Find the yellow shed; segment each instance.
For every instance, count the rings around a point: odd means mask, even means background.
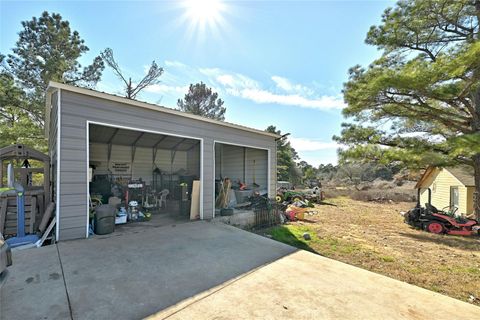
[[[474,181],[473,168],[465,166],[458,166],[456,167],[448,167],[444,168],[434,167],[429,167],[425,172],[417,183],[416,188],[420,188],[420,203],[423,207],[428,201],[428,189],[431,189],[431,204],[439,209],[449,210],[449,208],[458,207],[457,215],[471,214],[474,212],[473,199],[475,186]]]

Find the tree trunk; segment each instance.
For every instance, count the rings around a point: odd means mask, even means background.
[[[480,221],[480,154],[476,154],[473,159],[474,161],[474,174],[475,190],[474,194],[473,201],[474,210],[477,221]]]
[[[480,133],[480,86],[478,82],[480,78],[480,72],[477,68],[474,72],[474,79],[477,79],[477,84],[473,87],[472,96],[472,100],[475,111],[472,115],[472,127],[476,133]],[[476,220],[480,222],[480,154],[476,153],[473,158],[474,168],[474,174],[475,190],[473,198],[473,203]],[[477,21],[480,21],[480,0],[475,0],[474,2],[475,12],[477,17]],[[476,41],[480,40],[478,32],[477,34],[473,36]]]

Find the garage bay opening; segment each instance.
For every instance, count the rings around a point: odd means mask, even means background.
[[[256,225],[258,224],[258,215],[259,211],[269,209],[269,201],[268,197],[269,185],[269,179],[268,175],[269,169],[269,158],[268,151],[264,149],[221,143],[216,142],[215,145],[215,217],[228,223],[245,227]]]
[[[102,221],[113,221],[105,219],[109,214],[119,229],[140,225],[159,226],[199,218],[200,180],[200,140],[115,127],[93,124],[89,124],[89,186],[90,220],[93,229],[97,234],[108,233],[108,228],[113,226],[111,222],[107,222],[108,226],[103,225]],[[114,212],[106,213],[98,209],[103,203],[114,207]]]

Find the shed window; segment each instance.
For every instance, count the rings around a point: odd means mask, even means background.
[[[459,206],[459,190],[457,186],[450,188],[450,206],[453,210],[454,207],[458,208]]]

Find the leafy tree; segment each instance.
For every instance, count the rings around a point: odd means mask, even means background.
[[[106,64],[110,67],[118,78],[124,82],[125,87],[124,89],[126,98],[131,99],[135,99],[138,93],[142,90],[151,85],[159,83],[159,78],[163,73],[164,69],[157,65],[155,61],[152,61],[151,65],[146,75],[136,84],[132,83],[131,76],[127,80],[120,68],[113,55],[113,49],[107,48],[100,54]]]
[[[289,181],[294,184],[301,182],[302,173],[300,169],[296,165],[295,161],[299,159],[298,155],[294,148],[291,145],[286,135],[283,136],[282,135],[281,131],[277,130],[275,126],[270,126],[265,130],[268,132],[277,134],[282,136],[282,137],[277,140],[277,180],[282,181]]]
[[[339,166],[336,177],[342,181],[346,181],[349,185],[353,185],[356,190],[360,190],[359,186],[362,181],[363,168],[361,164],[357,163],[344,163],[343,165]]]
[[[307,166],[303,171],[303,179],[307,180],[311,180],[316,178],[317,176],[317,172],[315,168],[311,166]]]
[[[24,91],[16,85],[12,76],[3,70],[0,74],[0,148],[7,146],[14,142],[26,144],[36,148],[42,151],[46,151],[46,146],[42,131],[36,122],[35,124],[29,114],[29,105],[30,101]]]
[[[349,80],[344,86],[344,97],[348,105],[343,112],[346,117],[353,118],[353,122],[343,124],[342,136],[333,138],[350,147],[346,150],[339,152],[341,159],[377,160],[386,163],[397,161],[412,167],[423,167],[427,165],[445,165],[466,164],[474,167],[477,196],[480,191],[480,52],[479,30],[480,0],[406,0],[398,2],[394,8],[385,9],[380,26],[372,26],[365,41],[383,51],[383,55],[366,68],[355,66],[349,70]],[[480,201],[476,201],[475,210],[480,218]]]
[[[302,178],[304,183],[308,182],[317,178],[318,173],[318,169],[307,163],[307,162],[303,160],[299,162],[298,163],[297,167],[301,170],[302,174]]]
[[[320,164],[318,168],[318,172],[317,175],[320,179],[325,181],[329,181],[333,179],[337,173],[338,167],[331,164],[323,165],[325,164]]]
[[[44,12],[39,18],[34,17],[29,21],[21,22],[23,28],[19,33],[18,41],[5,61],[3,57],[1,66],[3,94],[13,87],[15,92],[2,96],[2,110],[9,109],[10,113],[0,115],[2,125],[11,124],[3,129],[2,144],[11,144],[17,142],[22,137],[31,138],[38,142],[43,140],[43,134],[45,102],[45,92],[49,82],[55,81],[83,86],[94,86],[99,80],[104,67],[101,57],[97,56],[90,65],[83,68],[77,60],[89,50],[80,37],[77,31],[72,31],[68,21],[63,20],[60,14]],[[34,143],[34,147],[47,148],[44,144],[40,147]],[[12,82],[18,82],[19,87]]]
[[[183,99],[178,99],[177,104],[180,110],[197,115],[223,121],[225,118],[226,107],[223,107],[224,101],[218,98],[218,93],[212,91],[212,89],[207,87],[203,82],[195,84],[190,84],[189,90]]]
[[[300,160],[302,161],[298,162],[298,167],[303,170],[308,168],[313,167],[304,160]]]

